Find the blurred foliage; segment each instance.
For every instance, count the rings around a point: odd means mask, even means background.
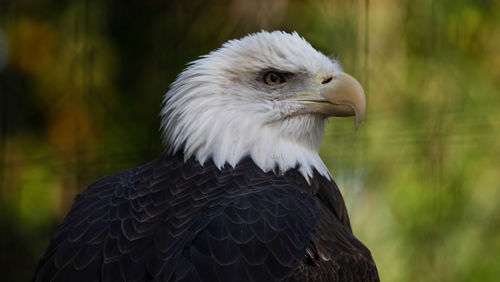
[[[355,234],[372,250],[382,281],[497,281],[500,274],[500,107],[500,3],[492,0],[449,0],[305,1],[291,0],[269,1],[222,0],[214,1],[98,1],[0,0],[0,261],[3,281],[27,281],[54,231],[71,205],[74,196],[90,183],[107,174],[143,163],[161,154],[158,116],[163,94],[187,62],[216,48],[227,40],[263,29],[297,31],[325,54],[332,54],[341,61],[346,71],[359,78],[368,95],[368,109],[365,123],[355,133],[352,120],[333,119],[328,126],[321,154],[344,192]]]

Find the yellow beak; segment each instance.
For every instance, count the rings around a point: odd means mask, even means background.
[[[316,93],[312,99],[307,99],[307,104],[313,111],[330,116],[334,116],[343,117],[356,115],[356,128],[358,128],[364,117],[366,109],[366,99],[363,89],[357,80],[344,72],[333,74],[331,81],[323,84],[320,87],[319,93]]]

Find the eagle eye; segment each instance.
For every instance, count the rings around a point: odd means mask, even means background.
[[[264,83],[268,84],[266,85],[271,85],[271,86],[280,84],[285,82],[285,79],[283,75],[279,73],[272,71],[268,71],[270,72],[265,73],[263,77]]]

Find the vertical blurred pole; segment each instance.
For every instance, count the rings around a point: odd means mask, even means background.
[[[76,42],[81,41],[82,45],[81,50],[77,51],[77,64],[76,68],[82,71],[77,71],[77,75],[81,75],[81,85],[76,86],[80,89],[76,92],[75,103],[75,108],[79,110],[80,114],[76,116],[76,127],[77,131],[76,140],[76,161],[75,165],[76,183],[76,187],[77,191],[84,188],[88,174],[88,157],[91,153],[86,141],[88,137],[82,136],[81,132],[82,122],[81,118],[89,119],[88,115],[92,112],[91,104],[93,87],[92,86],[92,51],[90,31],[91,30],[90,11],[90,0],[84,0],[83,6],[78,5],[77,16],[77,24],[78,28],[75,38]]]
[[[80,188],[81,180],[81,143],[80,126],[80,122],[78,114],[75,117],[75,163],[74,172],[76,181],[75,186],[77,190]],[[74,39],[78,47],[78,42],[80,38],[81,34],[80,29],[80,22],[82,14],[80,6],[78,6],[76,14],[75,31],[75,35]],[[82,94],[78,84],[78,78],[74,78],[76,81],[76,85],[77,91],[74,92],[74,109],[80,109],[81,105]],[[81,67],[82,59],[81,53],[77,50],[75,51],[76,67],[76,77],[79,73],[78,69]],[[83,50],[85,50],[85,30],[83,33]],[[86,13],[83,14],[86,16]],[[82,26],[85,28],[85,25]]]
[[[365,90],[366,93],[370,92],[369,91],[369,9],[370,5],[369,0],[364,0],[364,44],[363,53],[364,51],[363,74],[364,76],[363,83]]]
[[[369,16],[370,14],[370,0],[364,0],[364,38],[363,51],[364,55],[363,68],[362,72],[363,74],[363,85],[365,92],[365,96],[366,94],[368,103],[370,100],[369,94],[371,93],[370,90],[369,77],[370,79],[369,60],[370,56],[369,51],[370,20]],[[368,151],[369,141],[367,131],[363,130],[363,134],[361,136],[361,140],[362,144],[361,148],[363,157],[366,156]],[[366,157],[365,161],[362,166],[366,166]]]
[[[71,150],[67,152],[63,152],[64,156],[63,159],[65,163],[63,179],[63,188],[60,202],[61,208],[58,213],[59,220],[62,221],[66,213],[70,208],[73,196],[76,192],[76,187],[78,184],[78,177],[75,171],[78,163],[78,154],[74,148],[71,148]],[[78,90],[76,87],[77,83],[76,82],[75,75],[77,72],[77,67],[75,67],[77,55],[78,55],[77,51],[73,49],[72,51],[68,77],[71,81],[72,88],[71,98],[70,98],[74,108],[76,108],[78,97]],[[78,39],[78,26],[79,14],[78,12],[71,15],[74,19],[72,33],[69,37],[73,44],[68,44],[74,48]],[[73,132],[69,132],[65,134],[73,134],[73,138],[75,138],[75,146],[78,146],[79,141],[78,122],[78,118],[73,116],[74,127]]]
[[[433,182],[434,190],[433,205],[436,213],[434,225],[434,232],[428,235],[431,242],[431,261],[434,267],[435,273],[435,278],[439,281],[443,281],[445,271],[441,265],[442,261],[437,250],[440,243],[440,238],[436,238],[435,234],[444,234],[448,231],[443,230],[445,216],[445,212],[442,207],[442,203],[447,200],[444,198],[450,192],[448,187],[443,180],[443,159],[446,148],[444,142],[446,137],[443,133],[443,121],[446,110],[445,98],[441,93],[437,97],[440,108],[437,112],[435,120],[433,136],[437,137],[433,146],[432,161]],[[441,23],[438,17],[442,17],[439,11],[440,6],[439,1],[431,1],[431,26],[436,28],[431,29],[431,48],[432,56],[435,56],[434,65],[431,72],[436,72],[436,65],[440,64],[439,53],[439,35],[441,27]]]
[[[88,118],[92,121],[96,118],[96,114],[95,107],[93,107],[93,62],[93,55],[94,53],[92,32],[91,17],[90,10],[91,0],[85,0],[84,13],[85,13],[84,24],[84,38],[83,57],[82,55],[84,69],[83,70],[83,79],[85,103],[86,108],[84,112],[91,116]],[[83,159],[83,171],[79,171],[81,178],[83,173],[83,184],[80,177],[80,184],[81,184],[86,185],[88,177],[93,171],[89,173],[90,168],[94,169],[95,166],[90,166],[88,156],[94,156],[94,152],[89,152],[89,150],[94,148],[91,146],[84,149],[83,153],[87,155]],[[79,184],[78,189],[84,188]],[[95,126],[92,122],[90,126]],[[84,143],[88,145],[88,142]]]
[[[74,147],[68,152],[64,153],[69,155],[66,159],[68,166],[66,170],[67,175],[61,203],[62,208],[59,213],[60,220],[62,219],[71,206],[74,197],[82,187],[82,179],[83,163],[82,138],[81,134],[82,124],[80,123],[82,106],[83,104],[82,100],[84,95],[81,81],[85,81],[85,63],[84,65],[86,46],[86,28],[87,5],[83,1],[73,2],[75,9],[72,15],[74,19],[73,26],[73,33],[71,37],[73,44],[72,56],[70,70],[70,76],[73,92],[71,95],[73,107],[76,111],[73,117],[74,128],[73,132],[67,134],[73,134],[74,142]],[[83,48],[78,48],[81,44]]]
[[[360,58],[357,62],[362,85],[364,89],[368,104],[370,103],[370,98],[369,79],[370,75],[369,70],[369,32],[370,26],[369,22],[370,4],[369,0],[362,0],[358,2],[358,11],[357,13],[359,16],[357,20],[359,28],[358,29],[357,36],[360,42],[356,47],[357,53]],[[363,128],[355,133],[353,137],[357,144],[356,150],[358,163],[355,163],[355,169],[358,170],[356,177],[362,181],[362,188],[364,189],[369,188],[363,183],[365,180],[365,172],[363,168],[367,166],[366,161],[367,160],[366,156],[368,151],[369,141],[366,130]],[[368,112],[368,115],[371,116],[372,112]]]

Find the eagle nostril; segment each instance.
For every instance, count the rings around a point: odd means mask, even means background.
[[[324,84],[328,83],[332,80],[332,76],[328,77],[327,79],[323,80],[322,84]]]

